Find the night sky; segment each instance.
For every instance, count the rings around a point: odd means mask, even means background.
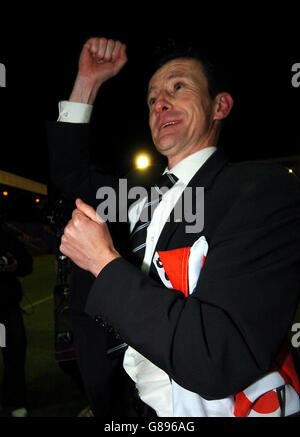
[[[24,6],[24,10],[18,9],[18,23],[13,15],[2,15],[1,20],[8,25],[1,28],[0,62],[5,64],[7,77],[6,88],[0,88],[1,142],[1,161],[0,168],[44,183],[48,183],[48,163],[45,121],[57,119],[58,100],[68,99],[76,75],[78,58],[82,44],[91,36],[102,36],[120,40],[128,45],[128,63],[118,76],[106,83],[100,90],[94,109],[91,128],[91,154],[93,163],[109,171],[128,171],[133,165],[133,158],[137,150],[154,150],[147,122],[146,89],[152,70],[155,47],[171,36],[179,40],[193,40],[194,44],[207,52],[217,65],[219,72],[227,72],[229,91],[234,99],[234,106],[220,138],[220,142],[232,161],[255,159],[269,159],[298,154],[300,149],[299,115],[300,89],[292,86],[292,65],[300,61],[300,50],[297,46],[297,29],[291,22],[292,10],[287,18],[278,11],[275,19],[271,10],[265,16],[244,6],[229,17],[197,12],[196,17],[191,8],[185,16],[178,10],[175,19],[155,13],[153,19],[146,16],[151,4],[145,8],[117,9],[109,15],[96,11],[90,6],[89,15],[79,10],[73,10],[73,15],[62,14],[60,9],[31,10]],[[160,161],[159,156],[153,151],[154,162]],[[117,24],[115,14],[119,19]]]

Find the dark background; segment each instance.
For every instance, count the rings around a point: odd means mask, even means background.
[[[234,98],[234,105],[220,138],[220,142],[232,161],[259,159],[287,161],[290,166],[299,168],[300,131],[299,126],[300,89],[292,86],[292,64],[300,62],[299,14],[292,5],[266,6],[262,11],[262,1],[236,4],[211,2],[185,2],[138,2],[111,3],[109,7],[103,2],[42,2],[32,5],[28,2],[0,2],[0,62],[6,66],[7,88],[0,88],[0,169],[44,183],[48,183],[48,157],[45,126],[45,120],[57,120],[59,100],[68,100],[76,74],[78,59],[82,45],[90,36],[103,36],[127,43],[128,63],[118,76],[108,82],[101,88],[94,108],[91,126],[91,155],[94,164],[108,171],[126,173],[133,167],[135,152],[145,150],[152,153],[154,162],[161,160],[154,151],[147,122],[148,114],[146,103],[147,86],[152,70],[155,47],[173,37],[179,41],[191,40],[214,60],[221,75],[228,77],[228,90]],[[29,369],[38,361],[38,366],[27,376],[33,416],[62,415],[68,410],[70,387],[64,383],[64,379],[49,369],[53,362],[53,329],[49,321],[53,316],[53,304],[39,308],[31,319],[27,319]],[[0,218],[8,204],[12,208],[10,228],[26,245],[33,255],[56,253],[59,242],[58,235],[67,214],[58,213],[59,220],[51,228],[43,226],[49,213],[32,208],[35,194],[16,189],[14,194],[9,186],[9,203],[0,198]],[[33,302],[49,295],[54,280],[51,275],[54,263],[45,264],[41,257],[24,291]]]
[[[167,10],[162,12],[162,4],[155,5],[151,3],[128,5],[113,4],[108,12],[101,4],[68,5],[70,11],[62,10],[62,4],[43,5],[43,9],[27,6],[15,6],[15,10],[1,12],[1,30],[0,62],[5,64],[7,77],[6,88],[0,88],[0,127],[1,155],[0,168],[43,183],[48,183],[48,162],[45,126],[45,119],[56,120],[58,112],[58,101],[68,99],[76,75],[78,59],[82,44],[91,36],[104,36],[108,38],[118,39],[127,44],[128,63],[118,76],[106,83],[101,89],[94,109],[92,121],[91,152],[93,162],[109,171],[119,170],[123,173],[133,168],[135,151],[147,150],[153,153],[154,163],[161,160],[154,151],[147,122],[146,89],[152,70],[155,47],[165,42],[167,38],[174,37],[178,40],[189,40],[209,54],[216,64],[220,73],[228,76],[228,90],[234,98],[234,106],[219,140],[232,161],[254,159],[274,159],[298,155],[300,142],[299,121],[300,88],[293,88],[291,66],[300,60],[295,10],[270,8],[263,12],[260,7],[245,3],[231,11],[224,6],[222,11],[215,3],[208,12],[201,3],[186,3],[165,4]]]

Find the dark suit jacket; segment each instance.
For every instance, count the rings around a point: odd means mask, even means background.
[[[125,341],[165,371],[180,385],[208,399],[222,398],[240,391],[269,371],[289,330],[298,301],[300,285],[300,180],[285,169],[271,164],[251,163],[230,164],[222,152],[217,150],[208,160],[189,183],[192,187],[203,186],[205,190],[204,205],[204,228],[201,234],[186,234],[185,229],[186,223],[167,222],[157,244],[157,250],[167,250],[190,246],[203,234],[210,248],[195,291],[187,300],[180,291],[167,289],[156,279],[145,275],[124,258],[118,258],[107,265],[95,281],[87,297],[86,312],[97,320],[101,320],[115,328]],[[73,143],[72,147],[83,151],[87,126],[63,126],[59,123],[55,127],[65,145]],[[83,175],[81,187],[87,188],[97,178],[83,171],[83,154],[75,175]],[[64,172],[64,184],[69,185],[71,178],[70,173]],[[75,176],[74,161],[70,166]],[[81,135],[82,141],[80,147],[78,139]]]

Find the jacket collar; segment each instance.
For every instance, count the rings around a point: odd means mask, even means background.
[[[220,149],[217,149],[207,160],[191,180],[188,186],[195,187],[197,186],[200,187],[208,188],[213,182],[218,173],[222,170],[224,166],[228,164],[228,159],[224,152]]]

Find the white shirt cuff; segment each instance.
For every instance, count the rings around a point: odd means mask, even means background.
[[[57,121],[63,122],[76,123],[89,123],[91,116],[93,105],[84,103],[65,101],[59,101],[59,116]]]

